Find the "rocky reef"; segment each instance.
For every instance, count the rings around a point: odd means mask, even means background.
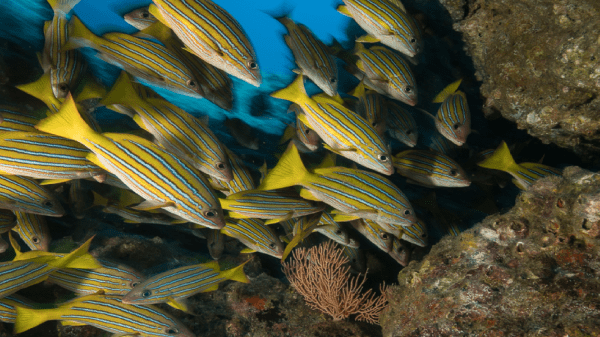
[[[481,94],[485,100],[484,112],[489,118],[498,113],[546,144],[553,143],[572,150],[587,161],[597,161],[600,153],[600,33],[600,3],[596,0],[513,0],[490,1],[486,0],[440,0],[454,21],[453,28],[462,34],[468,53],[472,58],[476,71],[476,78],[482,82]]]
[[[566,167],[563,177],[552,177],[539,180],[528,190],[518,196],[516,205],[508,212],[490,216],[478,225],[456,237],[447,236],[432,248],[429,254],[421,261],[413,261],[398,274],[399,285],[387,290],[390,303],[380,318],[384,336],[599,336],[600,330],[600,175],[577,167]]]

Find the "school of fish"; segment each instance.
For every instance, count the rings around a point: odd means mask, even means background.
[[[21,333],[52,319],[67,325],[91,325],[117,335],[154,336],[195,336],[180,321],[152,305],[160,302],[192,314],[185,299],[198,293],[217,290],[222,281],[250,282],[243,270],[244,264],[222,271],[217,261],[175,268],[155,275],[147,275],[119,262],[93,258],[88,252],[93,237],[68,254],[48,252],[52,240],[45,216],[60,217],[68,213],[82,220],[91,208],[121,217],[125,223],[182,226],[206,242],[212,259],[219,260],[232,240],[243,244],[242,255],[256,252],[284,260],[295,247],[329,239],[337,242],[355,271],[365,271],[360,241],[371,243],[404,267],[409,263],[411,248],[428,246],[428,230],[420,214],[427,212],[440,221],[446,234],[458,235],[460,228],[452,216],[438,206],[435,193],[413,201],[393,181],[399,179],[426,188],[464,188],[474,184],[493,184],[506,179],[498,170],[510,174],[519,188],[526,189],[537,179],[562,173],[558,169],[538,163],[516,163],[507,144],[502,142],[497,149],[471,155],[465,168],[455,154],[468,147],[467,142],[471,129],[471,114],[465,92],[459,90],[461,79],[449,84],[432,101],[441,105],[435,115],[415,107],[418,103],[418,84],[411,70],[424,49],[423,32],[399,0],[344,0],[337,12],[352,18],[365,32],[347,51],[338,42],[326,46],[308,27],[286,16],[272,17],[286,29],[283,38],[297,65],[292,83],[269,94],[274,98],[288,101],[295,120],[282,134],[277,164],[255,172],[211,130],[208,118],[191,115],[144,85],[150,85],[197,99],[206,99],[222,110],[234,112],[232,76],[259,88],[263,77],[256,52],[243,28],[233,16],[211,0],[154,0],[151,5],[118,15],[140,31],[131,35],[115,31],[96,36],[72,10],[80,0],[47,0],[55,15],[43,27],[44,47],[37,54],[44,76],[16,87],[47,105],[43,112],[16,105],[0,105],[0,234],[8,232],[8,242],[0,237],[0,251],[15,250],[14,260],[0,263],[0,321],[14,324],[14,333]],[[76,298],[45,310],[15,292],[44,280],[76,293]],[[80,48],[92,48],[95,57],[123,70],[111,88],[106,88],[91,75]],[[140,129],[101,129],[94,112],[102,106],[132,120]],[[419,146],[419,127],[412,113],[430,118],[436,134],[427,146]],[[340,94],[339,60],[358,83],[352,91]],[[252,135],[233,133],[233,137],[255,151],[260,147]],[[305,89],[306,78],[323,92],[310,96]],[[246,127],[232,118],[226,122],[231,131]],[[54,194],[60,186],[68,190],[67,201]],[[23,254],[15,236],[31,249]],[[393,154],[391,141],[404,149]],[[86,204],[85,194],[93,195],[93,202]]]

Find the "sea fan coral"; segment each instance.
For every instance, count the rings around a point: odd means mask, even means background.
[[[363,293],[362,288],[367,275],[354,277],[350,277],[348,262],[341,249],[337,248],[334,242],[330,241],[308,249],[303,248],[294,250],[292,258],[290,262],[283,263],[283,270],[293,287],[302,295],[309,306],[332,316],[334,320],[341,320],[353,314],[357,314],[356,320],[377,324],[379,320],[379,315],[388,301],[385,295],[385,284],[380,287],[381,293],[379,297],[370,289]]]

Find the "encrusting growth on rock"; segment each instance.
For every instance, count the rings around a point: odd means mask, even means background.
[[[385,284],[379,288],[382,295],[378,296],[370,289],[363,293],[362,286],[366,280],[366,276],[350,277],[348,262],[341,249],[337,248],[333,242],[330,241],[308,249],[303,248],[294,250],[292,260],[283,264],[283,270],[292,286],[302,295],[309,306],[324,313],[329,314],[336,322],[357,313],[356,321],[366,321],[373,324],[378,324],[380,312],[385,308],[387,301]]]

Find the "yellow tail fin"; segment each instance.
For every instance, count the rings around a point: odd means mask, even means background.
[[[18,334],[28,330],[37,326],[49,320],[54,320],[60,318],[60,313],[59,309],[36,309],[23,307],[19,304],[15,304],[16,316],[13,333]]]
[[[361,80],[361,81],[354,89],[347,93],[350,95],[359,98],[364,96],[365,94],[366,89],[364,83],[365,82]]]
[[[250,282],[243,270],[244,265],[250,261],[252,260],[249,260],[245,262],[236,267],[227,270],[220,273],[223,278],[230,280],[244,283],[248,283]]]
[[[442,103],[446,98],[452,94],[457,90],[461,83],[462,79],[460,79],[450,84],[446,87],[433,99],[433,103]]]
[[[107,92],[106,88],[93,77],[90,75],[85,77],[83,85],[82,84],[81,89],[75,96],[75,101],[80,102],[89,99],[100,99],[105,96],[106,96]]]
[[[310,99],[305,90],[303,79],[303,75],[298,75],[294,81],[287,87],[283,89],[277,91],[271,94],[272,97],[287,100],[295,103],[300,104]]]
[[[48,0],[49,5],[53,8],[52,9],[61,11],[65,13],[66,14],[67,13],[78,4],[81,0]]]
[[[122,71],[120,75],[117,79],[108,93],[99,103],[99,105],[107,106],[116,104],[123,105],[130,107],[143,103],[141,99],[133,87],[130,77],[125,71]]]
[[[15,86],[20,90],[32,96],[41,100],[51,109],[53,106],[57,108],[60,106],[61,102],[54,96],[50,82],[50,72],[46,72],[48,73],[43,74],[40,78],[33,82]],[[52,110],[53,113],[56,110]]]
[[[35,127],[38,130],[49,133],[80,142],[86,138],[89,139],[100,135],[90,127],[82,118],[78,111],[75,103],[70,93],[69,94],[57,113],[50,116],[40,121]]]
[[[82,245],[78,248],[72,252],[64,256],[53,261],[46,262],[51,267],[61,268],[93,269],[101,268],[102,266],[97,260],[88,253],[89,247],[93,238],[92,237]]]
[[[284,153],[277,164],[267,175],[257,190],[272,190],[297,185],[301,185],[303,182],[310,174],[307,170],[302,161],[295,144],[290,143],[287,150]]]
[[[96,49],[98,44],[101,39],[88,29],[81,21],[77,16],[73,15],[69,23],[68,31],[69,33],[69,39],[63,46],[61,50],[66,51],[83,47],[90,47]]]
[[[506,143],[502,141],[498,148],[494,151],[492,155],[486,159],[476,164],[485,168],[494,169],[504,171],[509,173],[513,172],[518,171],[518,164],[514,160]]]

